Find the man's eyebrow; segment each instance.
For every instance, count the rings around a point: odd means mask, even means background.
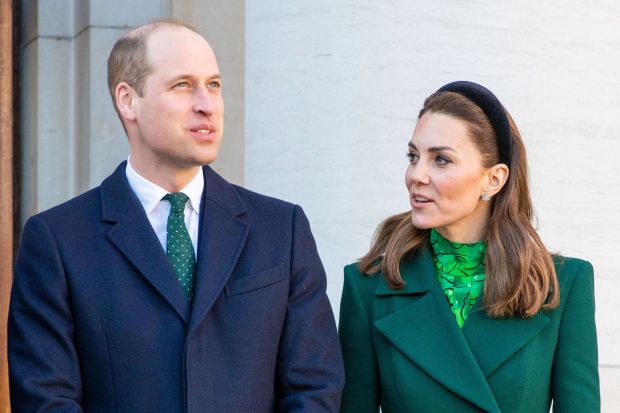
[[[170,77],[169,81],[172,82],[176,80],[183,79],[183,78],[188,79],[196,79],[196,75],[189,74],[185,74],[181,73]],[[221,80],[221,75],[218,73],[212,75],[207,78],[207,81],[220,80]]]
[[[457,152],[455,149],[449,146],[434,146],[436,147],[432,147],[428,148],[428,152],[433,152],[433,153],[437,152],[446,151]],[[417,149],[416,145],[411,142],[408,143],[408,148],[417,150]]]

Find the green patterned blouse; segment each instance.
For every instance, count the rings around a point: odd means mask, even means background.
[[[451,309],[460,328],[462,328],[470,310],[475,304],[477,299],[482,295],[484,286],[484,260],[486,248],[484,241],[471,244],[458,243],[447,240],[434,229],[431,229],[430,240],[436,269],[439,282],[446,296]]]

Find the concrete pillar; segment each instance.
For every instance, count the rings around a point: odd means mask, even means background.
[[[117,38],[130,28],[144,23],[153,18],[170,17],[170,0],[137,0],[130,2],[119,0],[61,0],[51,1],[23,0],[22,11],[21,79],[22,174],[23,189],[21,215],[23,221],[35,213],[55,205],[99,184],[129,152],[125,135],[111,103],[107,87],[107,56]]]

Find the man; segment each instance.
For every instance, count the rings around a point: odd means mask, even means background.
[[[99,187],[27,220],[16,265],[9,320],[9,361],[12,412],[274,412],[337,412],[343,380],[342,361],[332,312],[325,293],[326,279],[307,220],[299,207],[231,185],[206,165],[216,159],[223,133],[223,106],[219,70],[214,53],[205,39],[188,26],[172,21],[155,21],[132,31],[116,42],[108,63],[110,93],[129,140],[130,156]]]

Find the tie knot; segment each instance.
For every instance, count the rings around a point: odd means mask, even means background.
[[[181,192],[177,192],[173,193],[169,193],[162,198],[169,201],[171,205],[171,211],[176,212],[184,212],[186,202],[188,201],[189,197],[185,194]]]

